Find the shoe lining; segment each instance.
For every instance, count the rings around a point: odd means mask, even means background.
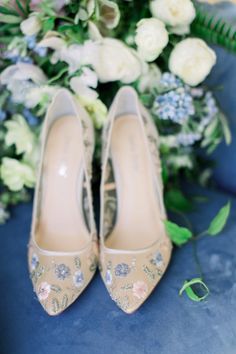
[[[81,127],[77,117],[73,116],[64,116],[57,119],[53,124],[48,135],[45,149],[42,173],[42,190],[39,220],[38,221],[36,231],[36,241],[40,248],[52,251],[74,252],[80,250],[86,246],[89,240],[89,231],[86,225],[89,219],[88,212],[88,207],[83,207],[86,202],[87,194],[84,186],[85,180],[84,176],[83,153],[83,145]],[[87,218],[83,217],[86,212]]]
[[[114,249],[131,250],[143,249],[152,245],[164,231],[161,214],[153,178],[153,171],[150,163],[149,154],[140,122],[137,116],[133,115],[123,115],[115,120],[112,132],[110,152],[116,189],[113,193],[113,197],[117,198],[117,202],[113,201],[113,205],[118,209],[112,213],[112,217],[109,222],[113,222],[113,228],[106,228],[110,232],[105,238],[105,243],[106,247]],[[105,198],[104,218],[106,218],[108,207],[106,195]],[[104,189],[106,190],[107,182],[106,183]]]

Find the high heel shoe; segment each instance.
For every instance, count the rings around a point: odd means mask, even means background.
[[[102,278],[110,295],[120,308],[127,313],[133,313],[147,299],[163,275],[168,265],[171,255],[172,245],[165,231],[163,220],[167,217],[163,201],[163,190],[158,145],[159,140],[156,128],[149,115],[139,101],[135,90],[130,87],[124,87],[118,93],[110,110],[107,124],[104,129],[101,192],[101,208],[100,231],[101,242],[100,253],[100,269]]]
[[[65,310],[71,303],[75,301],[89,283],[95,273],[97,262],[97,239],[92,206],[92,199],[90,182],[91,174],[91,166],[94,144],[93,128],[91,121],[84,110],[77,103],[68,91],[62,89],[56,96],[48,110],[43,126],[41,156],[38,178],[35,192],[32,225],[28,256],[30,274],[34,289],[41,304],[48,314],[55,315]]]

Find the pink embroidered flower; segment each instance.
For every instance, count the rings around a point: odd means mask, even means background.
[[[148,291],[148,287],[146,283],[142,281],[137,281],[137,282],[133,284],[133,295],[139,299],[144,299],[146,296]]]
[[[46,282],[42,282],[39,287],[38,290],[38,296],[39,300],[46,300],[48,297],[51,291],[51,285]]]

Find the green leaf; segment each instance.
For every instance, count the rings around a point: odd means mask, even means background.
[[[18,16],[20,15],[13,9],[2,6],[0,6],[0,13],[7,15],[11,15]]]
[[[175,211],[177,210],[178,211],[188,212],[192,210],[192,204],[185,196],[180,190],[176,189],[170,189],[166,194],[165,199],[165,203],[168,209]]]
[[[43,30],[45,33],[49,31],[54,29],[55,22],[55,18],[52,17],[47,19],[43,22]]]
[[[219,118],[221,122],[224,135],[225,141],[227,145],[230,145],[232,140],[232,136],[227,119],[223,113],[221,113],[220,115],[219,113]]]
[[[229,202],[223,207],[222,207],[216,216],[212,221],[207,231],[208,234],[212,236],[214,236],[220,233],[223,229],[227,222],[228,218],[230,214],[231,207],[231,203]]]
[[[185,281],[182,287],[179,292],[179,295],[182,296],[183,292],[186,292],[187,296],[193,301],[198,302],[203,301],[210,293],[209,289],[206,284],[205,284],[201,278],[193,278],[193,279],[189,281]],[[197,294],[196,290],[193,290],[192,286],[194,285],[200,285],[202,288],[204,292],[204,296],[203,294],[202,296]]]
[[[210,43],[219,45],[231,51],[236,52],[236,32],[235,28],[232,24],[227,22],[216,14],[210,12],[200,5],[195,3],[196,11],[197,9],[197,14],[195,19],[191,25],[191,32],[192,34],[205,40]]]
[[[15,24],[16,24],[20,23],[22,19],[18,16],[12,15],[1,15],[0,13],[0,23]]]
[[[172,242],[178,246],[180,246],[188,242],[192,237],[193,236],[191,231],[189,229],[182,227],[181,227],[174,223],[167,220],[164,221],[164,222],[167,234],[168,234]]]

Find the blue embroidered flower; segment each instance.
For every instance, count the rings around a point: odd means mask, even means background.
[[[112,283],[112,274],[111,270],[107,269],[105,276],[105,281],[108,286],[110,286]]]
[[[37,255],[37,254],[34,253],[32,256],[31,261],[31,269],[34,270],[36,269],[39,263],[39,259]]]
[[[161,267],[163,264],[163,258],[161,253],[159,252],[157,252],[154,256],[151,262],[152,263],[159,267]]]
[[[64,264],[60,264],[56,266],[55,273],[58,279],[63,280],[67,278],[69,275],[70,277],[70,268],[68,267]]]
[[[74,285],[78,288],[82,287],[84,283],[84,276],[81,270],[79,270],[75,272],[73,278]]]
[[[115,267],[115,275],[119,277],[126,277],[130,272],[130,268],[127,264],[123,263],[119,264]]]

